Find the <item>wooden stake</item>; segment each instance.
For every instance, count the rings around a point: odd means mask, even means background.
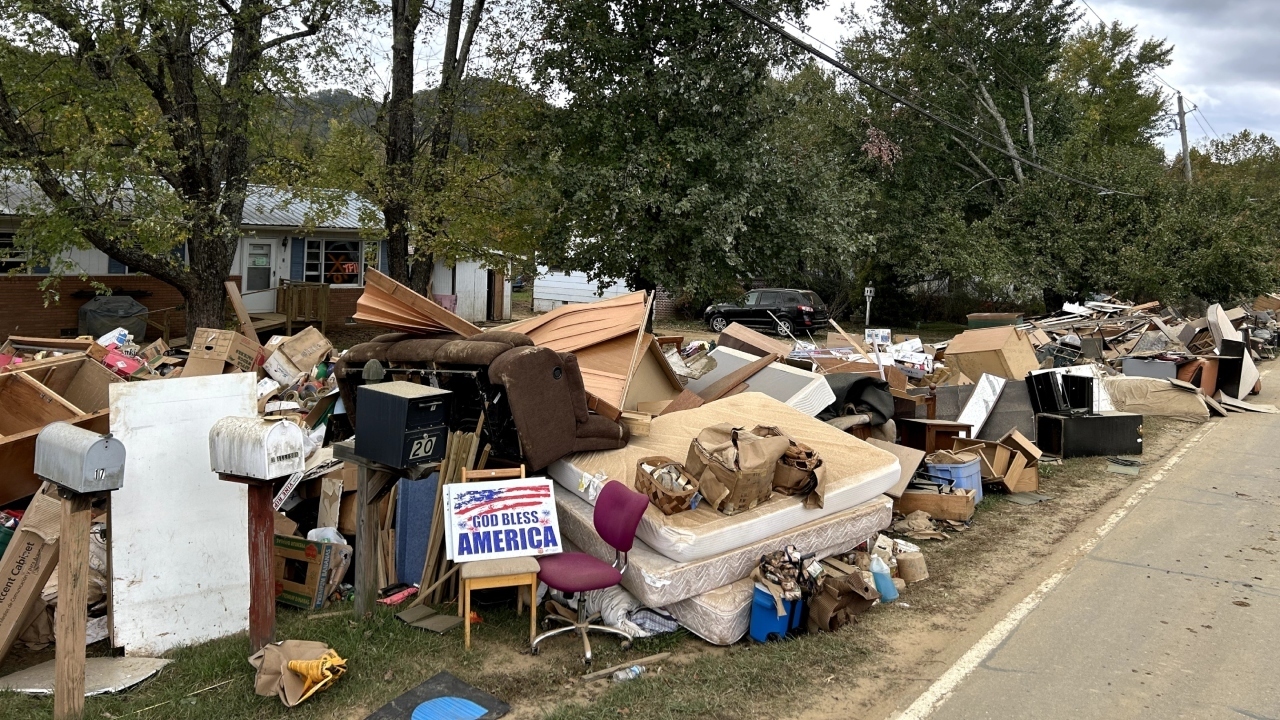
[[[56,615],[56,634],[55,699],[54,720],[77,720],[83,716],[85,681],[85,642],[86,638],[90,532],[92,494],[64,493],[61,504],[58,574],[59,611]]]
[[[273,486],[270,481],[252,481],[248,484],[248,523],[250,579],[250,621],[249,634],[251,655],[274,640],[276,616],[275,609],[274,550],[274,535]]]
[[[606,677],[616,671],[627,668],[633,665],[642,665],[660,662],[670,657],[670,652],[664,652],[629,661],[597,671],[591,672],[581,677],[582,681],[590,681]]]

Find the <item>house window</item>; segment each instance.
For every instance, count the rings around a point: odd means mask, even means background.
[[[319,282],[335,285],[362,286],[365,266],[371,262],[376,266],[377,258],[377,243],[369,243],[367,249],[364,242],[357,240],[330,240],[306,239],[303,280],[310,282]]]
[[[29,257],[29,251],[17,248],[13,233],[0,233],[0,274],[7,274],[11,272],[23,272]]]

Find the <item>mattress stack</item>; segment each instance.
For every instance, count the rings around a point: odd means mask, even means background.
[[[805,508],[802,497],[776,494],[752,510],[729,517],[705,506],[668,516],[650,505],[640,525],[622,584],[647,606],[665,608],[690,630],[716,645],[738,641],[748,628],[752,590],[749,576],[761,555],[790,545],[821,558],[850,548],[891,524],[891,501],[882,494],[899,479],[898,461],[891,455],[760,393],[742,393],[702,407],[653,419],[648,437],[635,437],[625,449],[575,454],[553,464],[547,471],[558,484],[556,499],[562,534],[583,551],[610,561],[614,551],[594,532],[591,484],[583,479],[602,476],[632,486],[636,463],[642,457],[661,454],[683,462],[691,440],[705,427],[723,422],[749,426],[773,425],[819,452],[827,469],[826,492],[822,508]]]

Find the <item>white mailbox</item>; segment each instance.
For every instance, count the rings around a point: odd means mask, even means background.
[[[287,476],[305,469],[304,434],[298,425],[285,419],[268,419],[253,417],[225,417],[213,425],[209,434],[211,468],[214,472],[255,479],[266,480]]]
[[[36,437],[34,469],[36,475],[77,493],[90,493],[115,490],[122,486],[125,455],[124,445],[109,434],[104,436],[64,422],[54,422],[44,427]]]

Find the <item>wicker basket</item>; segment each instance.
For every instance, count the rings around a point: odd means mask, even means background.
[[[773,480],[773,490],[786,495],[798,495],[810,492],[817,486],[817,477],[815,472],[822,464],[822,460],[814,450],[808,446],[793,440],[787,451],[778,461]]]
[[[665,456],[652,456],[641,458],[637,463],[634,484],[635,490],[648,496],[651,503],[667,516],[690,509],[693,499],[699,489],[699,482],[695,477],[688,473],[683,465]],[[677,468],[691,487],[687,490],[678,492],[668,489],[644,468],[645,464],[654,467],[655,472],[669,466]]]

